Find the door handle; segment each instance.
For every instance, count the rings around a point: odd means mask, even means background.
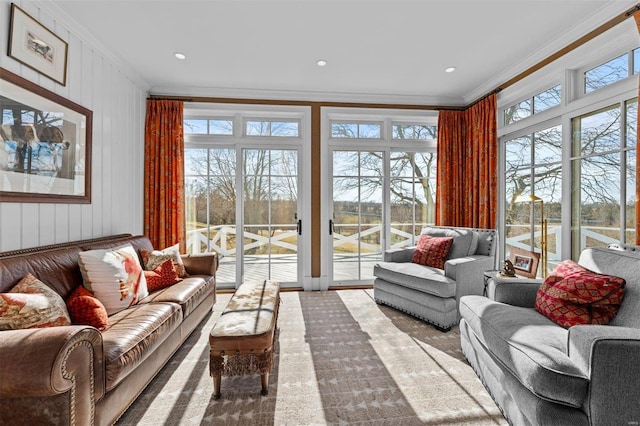
[[[298,235],[302,235],[302,220],[298,220],[297,225],[297,231]]]
[[[333,221],[331,218],[329,221],[329,235],[332,235],[334,231],[334,226]]]

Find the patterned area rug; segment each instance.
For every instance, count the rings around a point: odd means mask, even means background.
[[[372,290],[342,290],[325,292],[283,292],[278,323],[279,331],[278,348],[270,378],[268,396],[260,396],[260,376],[223,377],[221,399],[212,399],[212,382],[208,370],[209,355],[208,334],[230,298],[231,294],[220,294],[211,317],[205,320],[117,423],[121,425],[325,425],[357,424],[422,425],[504,425],[508,424],[460,352],[458,327],[446,333],[398,311],[375,303]]]

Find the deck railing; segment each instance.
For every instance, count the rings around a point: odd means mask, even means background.
[[[228,243],[236,240],[236,225],[220,225],[195,229],[187,231],[187,248],[190,253],[200,253],[210,251],[214,251],[226,256],[232,257],[236,255],[235,243]],[[270,244],[290,254],[297,252],[297,245],[291,242],[297,237],[296,224],[282,225],[268,236],[253,232],[245,231],[242,236],[245,242],[245,251],[256,249]],[[363,231],[346,235],[339,232],[342,227],[352,228],[353,225],[336,225],[333,235],[333,247],[343,252],[353,251],[353,247],[360,247],[360,253],[381,253],[381,246],[367,241],[368,237],[382,233],[382,225],[367,226]],[[592,247],[594,241],[605,245],[620,241],[604,234],[619,234],[620,228],[602,227],[581,227],[581,247],[586,247],[589,240]],[[553,226],[548,228],[546,240],[552,243],[548,246],[548,261],[560,260],[560,251],[562,244],[561,226]],[[414,244],[415,238],[412,234],[401,229],[392,227],[391,232],[394,242],[390,247],[395,248],[409,247]],[[507,238],[505,243],[509,246],[529,250],[532,236],[528,231],[519,235]],[[268,225],[251,225],[251,229],[268,229]],[[533,239],[539,239],[542,231],[538,230],[533,233]],[[398,224],[407,227],[412,224]]]

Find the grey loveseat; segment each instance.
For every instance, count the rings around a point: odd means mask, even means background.
[[[460,303],[460,334],[463,353],[509,421],[516,425],[640,425],[640,253],[631,250],[621,251],[604,248],[590,248],[581,253],[579,264],[593,271],[621,277],[626,280],[625,296],[616,316],[609,325],[578,325],[565,329],[538,313],[533,307],[541,280],[500,280],[491,291],[500,301],[478,296],[464,296]]]
[[[383,261],[374,265],[374,296],[377,303],[388,305],[431,323],[438,328],[447,331],[459,322],[458,302],[461,296],[471,294],[481,295],[484,289],[483,272],[495,268],[495,230],[470,228],[429,226],[423,229],[421,233],[438,237],[445,236],[454,238],[444,269],[435,268],[412,263],[412,259],[415,247],[389,250],[384,253]]]

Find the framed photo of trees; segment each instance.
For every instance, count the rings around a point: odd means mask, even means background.
[[[91,147],[92,111],[64,98],[0,67],[0,110],[2,115],[0,125],[0,202],[75,203],[87,204],[91,202]]]

